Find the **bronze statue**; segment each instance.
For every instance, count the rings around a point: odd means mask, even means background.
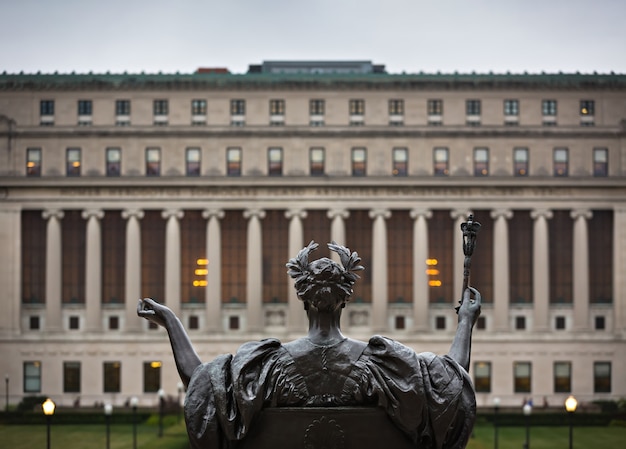
[[[208,363],[201,363],[180,321],[170,309],[148,298],[139,301],[138,315],[164,327],[168,332],[181,381],[188,387],[185,403],[185,416],[192,447],[197,449],[231,447],[245,437],[262,409],[273,407],[323,407],[366,406],[383,408],[393,422],[413,443],[415,448],[464,448],[471,434],[475,417],[475,393],[468,373],[472,327],[480,314],[481,298],[479,292],[468,286],[458,311],[459,323],[449,354],[441,357],[431,353],[417,353],[396,341],[380,336],[373,336],[367,343],[347,338],[340,331],[340,316],[352,292],[352,287],[358,276],[355,272],[363,269],[358,254],[333,242],[327,246],[340,255],[341,264],[325,257],[309,263],[309,255],[319,246],[312,242],[287,263],[288,273],[295,281],[295,287],[307,313],[309,324],[308,336],[283,344],[275,338],[243,344],[235,355],[223,355]]]

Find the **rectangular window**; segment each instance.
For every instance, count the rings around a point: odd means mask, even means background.
[[[270,111],[270,115],[284,115],[285,113],[285,101],[282,99],[271,99],[269,105]]]
[[[193,99],[191,102],[191,112],[192,116],[205,116],[207,111],[207,104],[206,100],[202,99]]]
[[[64,393],[80,393],[81,373],[81,366],[80,362],[63,362],[63,389]]]
[[[474,384],[476,392],[483,393],[491,393],[491,362],[474,362]]]
[[[531,393],[531,362],[514,362],[514,393]]]
[[[594,393],[611,393],[611,362],[594,362]]]
[[[446,317],[444,316],[436,316],[435,319],[435,328],[438,330],[445,330],[446,328]]]
[[[321,147],[312,147],[309,154],[310,156],[310,175],[315,176],[319,176],[324,175],[325,169],[325,149]]]
[[[68,319],[68,328],[71,330],[76,330],[80,329],[80,321],[79,316],[70,316]]]
[[[594,176],[599,177],[604,177],[608,176],[608,148],[594,148],[593,153],[593,170]]]
[[[606,321],[604,316],[595,316],[594,322],[594,326],[595,330],[605,330],[606,326]]]
[[[555,329],[558,330],[565,330],[566,328],[566,320],[564,316],[556,316],[555,319]]]
[[[488,148],[474,148],[474,176],[489,176],[489,152]]]
[[[35,315],[29,317],[29,329],[32,330],[39,330],[40,328],[40,317]]]
[[[571,393],[571,362],[554,362],[554,393]]]
[[[397,315],[396,317],[395,315],[395,329],[398,330],[402,330],[406,328],[406,322],[405,317],[401,315]]]
[[[229,329],[232,330],[237,330],[240,328],[239,317],[240,316],[230,316],[229,319]]]
[[[187,148],[185,160],[186,164],[186,176],[199,176],[201,167],[201,152],[200,148],[192,147],[194,148]]]
[[[433,149],[434,169],[434,176],[449,176],[449,153],[448,148],[442,147],[436,147]]]
[[[476,329],[479,330],[485,330],[486,328],[486,317],[484,316],[479,316],[477,321],[476,324]]]
[[[242,152],[241,148],[236,147],[232,147],[226,149],[227,171],[227,176],[240,176],[242,171]]]
[[[54,108],[55,104],[54,100],[41,100],[40,103],[40,115],[43,116],[53,116],[55,113]]]
[[[143,373],[144,385],[143,389],[144,393],[154,393],[158,392],[161,387],[161,371],[162,363],[159,361],[152,361],[150,362],[144,362],[143,367]]]
[[[579,111],[581,116],[589,116],[593,117],[595,113],[595,101],[593,100],[581,100],[580,103],[580,107]]]
[[[349,112],[351,116],[360,116],[364,115],[365,109],[365,100],[361,99],[352,99],[350,100],[349,101]]]
[[[121,390],[121,363],[117,361],[113,362],[103,362],[103,393],[119,393]]]
[[[366,176],[366,148],[358,147],[356,148],[352,148],[352,176]]]
[[[515,329],[518,330],[525,330],[526,328],[526,317],[524,316],[516,316],[515,319]]]
[[[76,177],[81,175],[81,148],[67,148],[66,153],[66,176],[71,177]]]
[[[325,100],[321,99],[311,99],[310,102],[310,115],[324,115],[325,113]]]
[[[146,148],[146,176],[160,176],[161,166],[161,152],[160,148]]]
[[[466,115],[471,116],[479,116],[481,113],[481,100],[471,99],[470,100],[466,100]]]
[[[564,177],[568,176],[568,148],[555,148],[553,153],[554,177]]]
[[[392,156],[393,162],[392,172],[393,176],[407,176],[408,172],[408,153],[407,148],[393,148],[393,152]]]
[[[504,100],[504,115],[507,116],[518,116],[519,114],[519,101],[516,99],[506,99],[508,100]]]
[[[283,152],[282,148],[278,147],[269,147],[268,150],[268,176],[281,176],[283,171]]]
[[[443,113],[443,100],[439,99],[431,99],[427,100],[427,112],[429,116],[435,115],[436,116],[441,116]]]
[[[404,113],[404,101],[401,99],[391,99],[390,98],[388,108],[389,106],[389,115],[403,115]]]
[[[162,99],[158,99],[153,101],[153,113],[155,116],[159,116],[168,115],[168,100]]]
[[[31,177],[37,177],[41,176],[41,160],[42,156],[41,152],[41,148],[28,148],[26,158],[26,176]]]
[[[556,116],[557,114],[557,101],[555,100],[542,100],[542,115],[545,116]]]
[[[92,101],[90,100],[78,100],[78,116],[91,116],[92,114]]]
[[[529,157],[528,148],[518,148],[513,148],[513,160],[514,165],[513,170],[515,176],[528,176],[529,161]]]
[[[188,324],[188,328],[191,330],[195,330],[199,329],[199,319],[198,315],[192,315],[190,316],[189,317]]]
[[[118,330],[120,325],[119,318],[118,316],[109,316],[108,323],[108,329],[111,330]]]
[[[23,363],[23,389],[24,393],[37,393],[41,392],[41,362],[37,361],[29,361]]]
[[[245,115],[245,100],[241,99],[232,99],[231,102],[231,115]]]
[[[121,172],[121,149],[119,148],[112,147],[106,149],[105,155],[106,171],[106,175],[112,177],[120,176]]]
[[[131,106],[130,100],[116,100],[115,105],[115,115],[118,116],[130,116]]]

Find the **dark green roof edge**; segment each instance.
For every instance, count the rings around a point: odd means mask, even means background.
[[[100,89],[193,88],[226,88],[286,87],[317,88],[328,87],[391,88],[431,87],[450,88],[495,88],[499,87],[514,88],[542,87],[559,88],[626,88],[626,74],[587,74],[575,73],[533,74],[424,73],[410,74],[270,74],[266,73],[244,74],[217,74],[213,73],[135,74],[128,73],[118,74],[71,74],[13,74],[1,73],[0,78],[0,90],[45,89],[82,89],[89,88]]]

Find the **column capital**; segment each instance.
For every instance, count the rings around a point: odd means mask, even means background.
[[[504,208],[501,208],[497,209],[493,209],[490,213],[490,217],[495,220],[501,217],[502,217],[508,220],[512,218],[513,214],[512,210]]]
[[[375,219],[379,217],[379,216],[383,218],[383,219],[387,219],[391,217],[391,213],[388,209],[384,209],[380,208],[381,209],[374,209],[370,210],[368,214],[370,218]]]
[[[46,220],[53,217],[59,220],[61,220],[64,216],[64,211],[59,209],[47,209],[42,212],[42,217]]]
[[[202,211],[202,217],[205,219],[209,219],[213,218],[222,219],[225,215],[224,211],[221,209],[206,209]]]
[[[454,209],[450,211],[450,217],[454,220],[456,220],[460,218],[466,219],[472,212],[468,209]]]
[[[143,218],[145,214],[143,210],[139,209],[126,209],[121,212],[122,219],[128,219],[132,217],[133,217],[139,220]]]
[[[350,213],[347,209],[341,208],[335,208],[333,209],[329,209],[327,212],[327,217],[332,220],[333,219],[337,217],[341,218],[345,220],[345,219],[349,218],[350,214]]]
[[[579,208],[577,209],[572,209],[570,212],[570,217],[575,220],[579,218],[583,218],[587,220],[591,219],[593,216],[593,214],[591,210],[583,208]]]
[[[244,210],[243,215],[245,219],[249,219],[253,217],[256,217],[261,220],[261,219],[265,218],[266,214],[267,213],[263,210],[259,208],[253,208],[255,209],[250,209]]]
[[[301,219],[305,219],[308,215],[306,210],[302,209],[290,209],[286,211],[285,212],[285,216],[287,219],[291,219],[296,217]]]
[[[93,217],[99,220],[103,219],[105,212],[101,209],[86,209],[81,212],[81,216],[82,218],[87,220]]]
[[[545,218],[546,219],[550,219],[553,217],[553,213],[550,209],[544,208],[540,208],[532,210],[530,214],[531,218],[535,220],[541,217]]]
[[[431,209],[425,208],[413,208],[415,209],[410,210],[410,217],[415,220],[416,219],[420,217],[425,217],[423,218],[429,219],[431,218],[433,214]]]
[[[182,210],[173,208],[168,208],[170,209],[165,209],[161,211],[161,215],[163,219],[175,218],[178,220],[182,219],[184,215],[184,213]]]

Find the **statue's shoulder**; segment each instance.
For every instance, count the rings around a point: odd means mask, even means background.
[[[434,353],[428,352],[417,353],[415,350],[396,340],[380,335],[375,335],[370,338],[367,347],[367,352],[379,356],[392,356],[404,359],[408,359],[419,358],[427,361],[437,357]]]

